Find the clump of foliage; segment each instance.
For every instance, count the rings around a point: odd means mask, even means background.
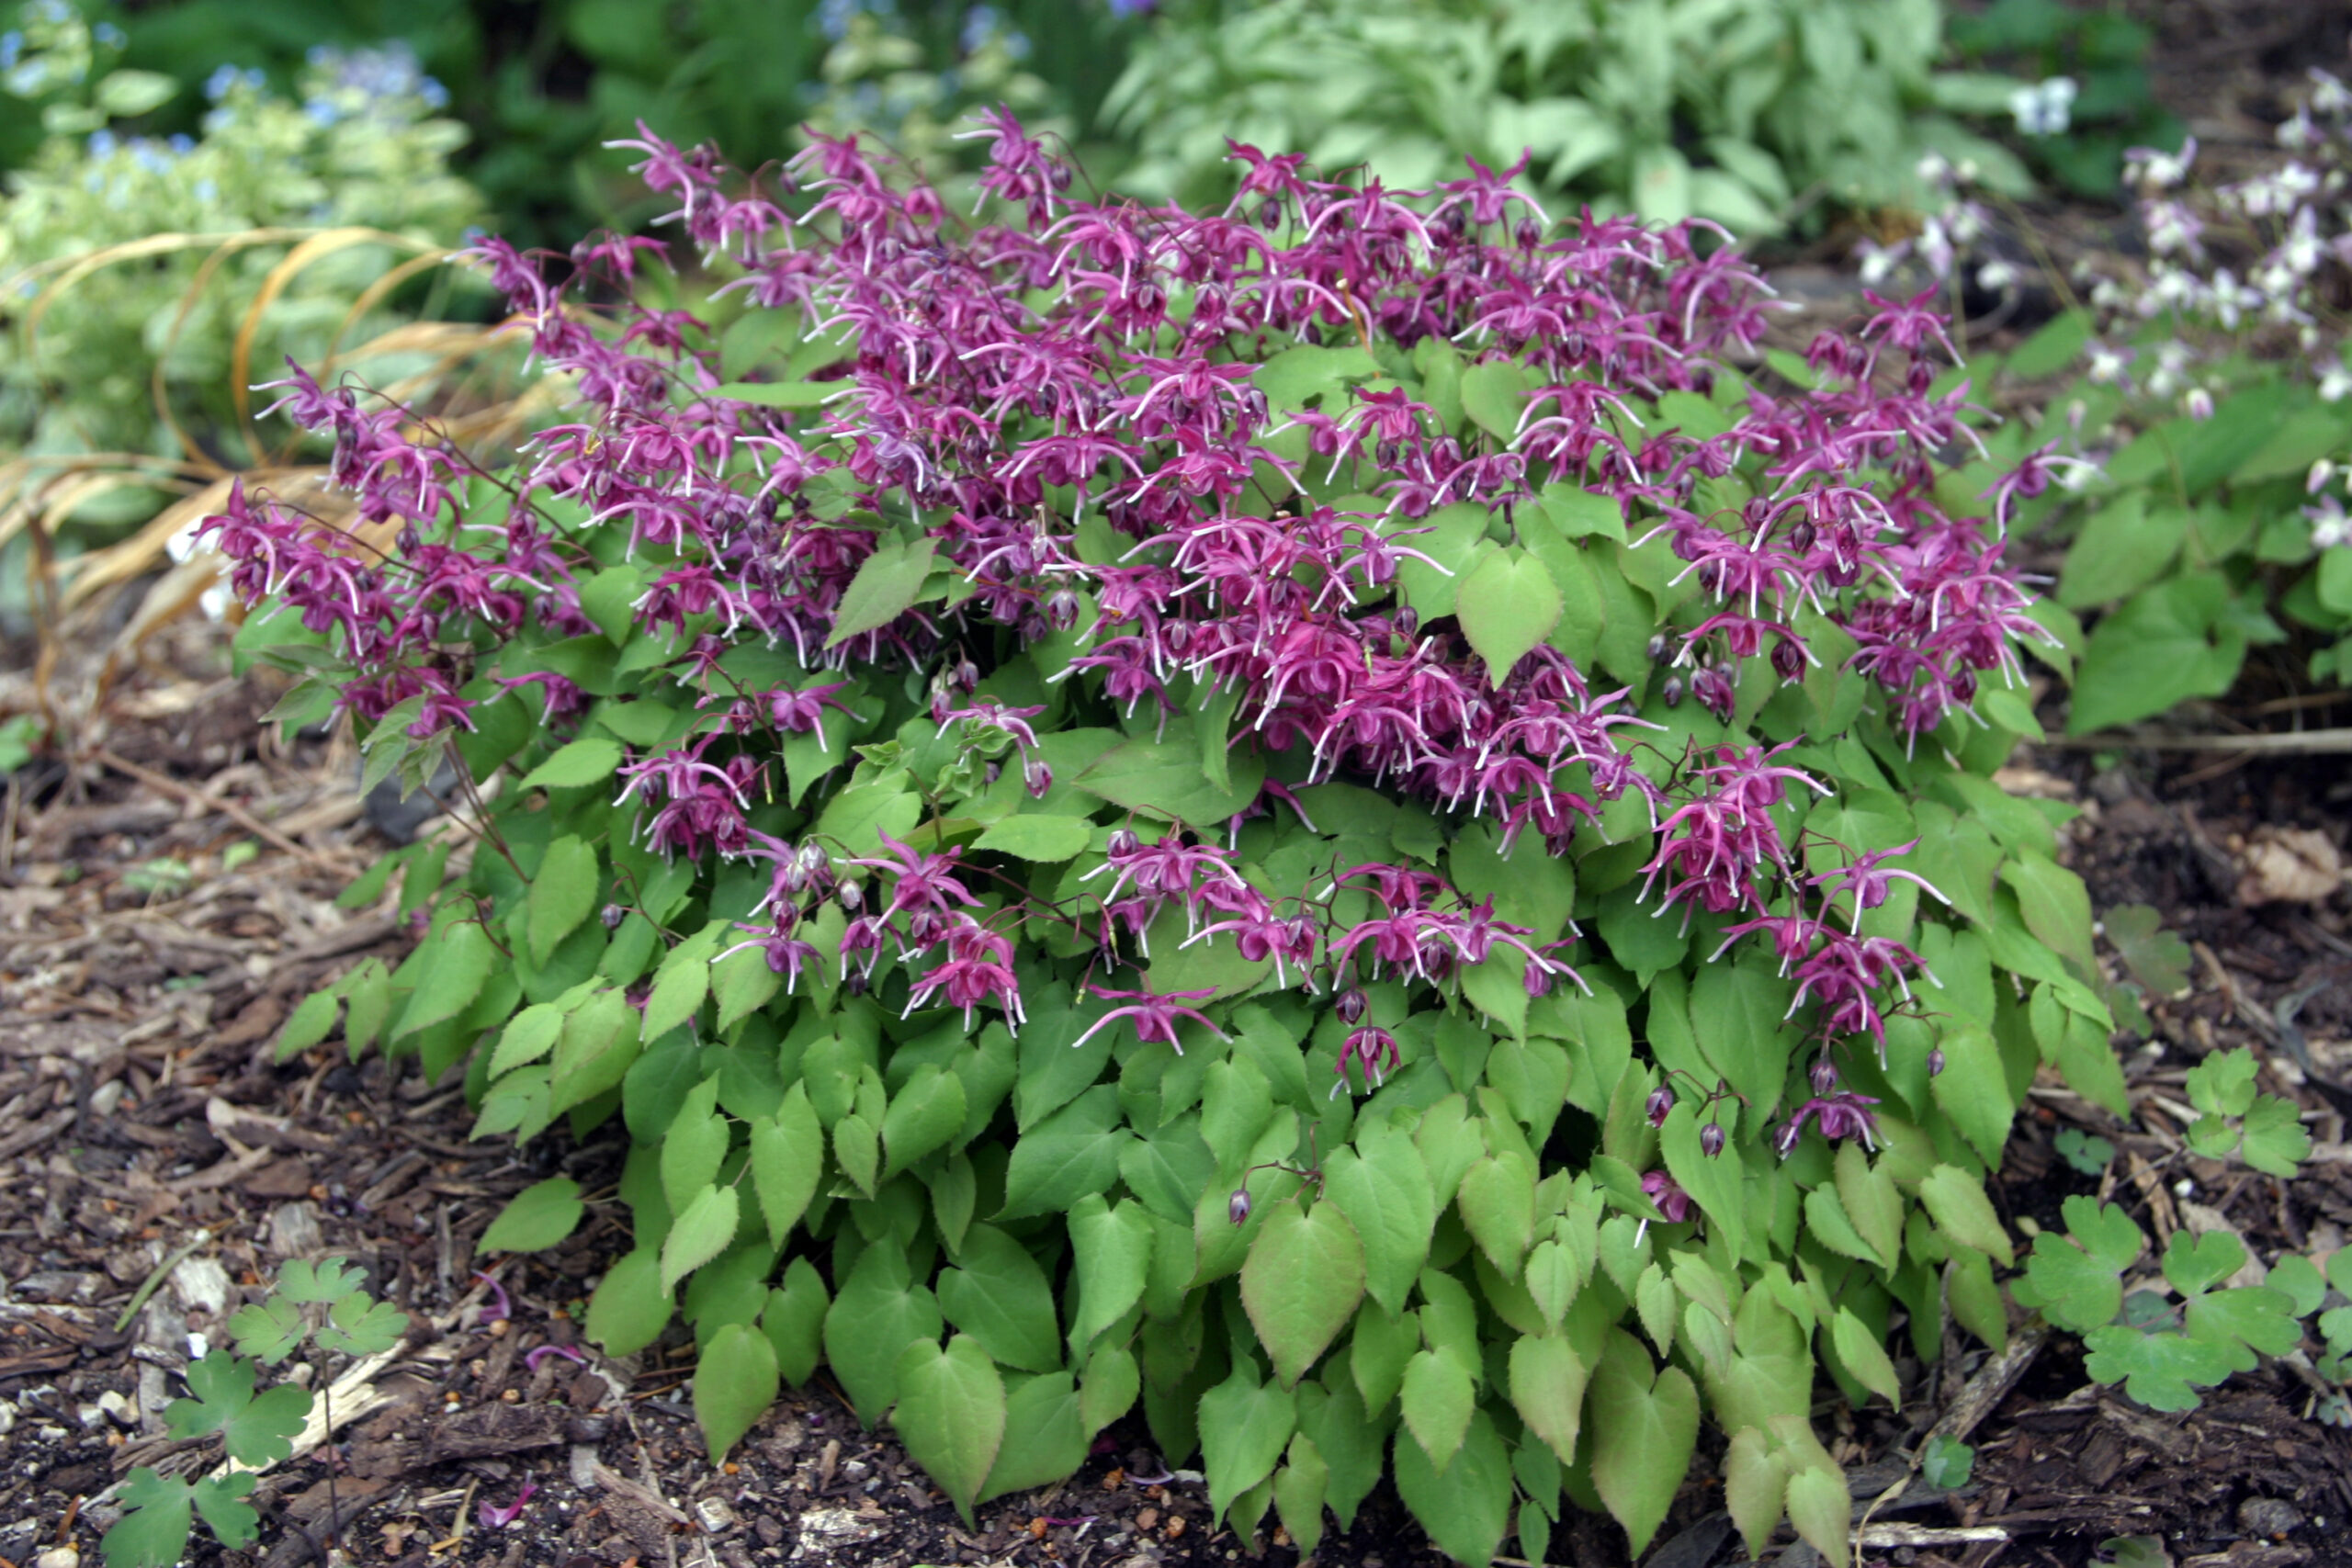
[[[1706,1415],[1728,1434],[1727,1501],[1753,1544],[1782,1518],[1843,1563],[1849,1498],[1812,1425],[1816,1394],[1900,1400],[1890,1335],[1937,1356],[1945,1314],[1999,1343],[2011,1245],[1983,1190],[2023,1091],[2045,1066],[2121,1112],[2083,884],[2055,861],[2057,808],[2006,797],[1987,776],[2031,721],[2014,644],[2047,638],[2002,555],[2004,521],[2051,477],[2038,455],[1987,486],[1963,482],[1939,456],[1974,438],[1935,311],[1913,299],[1745,377],[1767,300],[1747,263],[1695,229],[1589,217],[1564,228],[1485,169],[1406,196],[1241,147],[1241,194],[1221,213],[1085,199],[1071,170],[1004,113],[989,121],[988,222],[970,228],[869,147],[820,136],[776,190],[730,182],[714,155],[642,137],[643,172],[744,310],[725,326],[631,300],[664,254],[652,240],[592,240],[562,268],[487,241],[480,254],[578,410],[514,470],[480,472],[425,420],[294,371],[287,412],[335,441],[335,475],[399,539],[379,555],[243,491],[209,526],[254,611],[239,646],[300,676],[278,718],[353,723],[372,780],[455,767],[478,841],[401,851],[347,895],[365,905],[397,878],[424,936],[400,965],[362,964],[289,1019],[281,1052],[342,1037],[464,1077],[484,1136],[621,1126],[635,1245],[594,1291],[587,1334],[620,1355],[684,1321],[700,1350],[694,1398],[715,1457],[823,1360],[867,1424],[887,1418],[959,1508],[1071,1473],[1104,1426],[1137,1408],[1171,1463],[1200,1452],[1216,1511],[1248,1532],[1272,1509],[1306,1551],[1385,1470],[1445,1551],[1484,1563],[1508,1534],[1539,1560],[1566,1501],[1614,1515],[1640,1550],[1667,1516]],[[581,1220],[580,1189],[558,1179],[519,1197],[491,1243],[550,1247]]]
[[[2177,149],[2185,132],[2177,120],[2156,103],[2147,65],[2154,37],[2146,25],[2115,7],[2052,0],[1995,0],[1989,6],[1951,16],[1945,29],[1950,46],[1960,60],[2003,74],[1947,78],[1946,101],[1957,103],[1964,95],[1985,110],[2008,106],[2018,121],[2018,146],[2034,171],[2085,197],[2111,197],[2120,192],[2125,149],[2137,145]],[[2039,90],[2010,85],[2020,77],[2038,85]],[[2054,103],[2054,116],[2038,107]]]
[[[2085,460],[2024,512],[2029,525],[2070,536],[2055,596],[2061,606],[2095,618],[2075,679],[2069,728],[2078,734],[2144,719],[2190,698],[2221,696],[2234,685],[2252,647],[2290,642],[2315,681],[2336,683],[2352,674],[2352,526],[2343,501],[2352,476],[2352,375],[2341,302],[2352,279],[2352,219],[2343,193],[2352,161],[2352,90],[2318,70],[2308,99],[2279,130],[2280,160],[2244,178],[2206,185],[2193,140],[2177,153],[2135,148],[2128,163],[2149,248],[2144,266],[2109,274],[2086,265],[2057,283],[2077,302],[2007,355],[1971,359],[1980,385],[2004,374],[2048,409],[2045,429],[2021,441],[2056,435]],[[2016,268],[1968,255],[1987,215],[1956,187],[1919,256],[1941,275],[1968,270],[1988,287],[2014,284]]]
[[[153,108],[175,89],[167,78],[107,67],[123,48],[119,33],[102,37],[61,0],[37,0],[25,7],[0,91],[42,107],[52,133],[28,165],[9,175],[0,214],[0,447],[48,457],[107,452],[175,459],[241,449],[232,360],[269,365],[287,353],[315,360],[363,342],[395,320],[376,283],[424,243],[452,245],[481,209],[475,193],[447,166],[464,131],[435,115],[442,92],[401,50],[318,54],[306,72],[299,102],[274,95],[256,74],[224,68],[208,85],[212,107],[199,137],[121,134],[114,123]],[[395,376],[402,365],[379,360],[370,373]],[[334,230],[341,238],[298,245]]]
[[[1105,107],[1139,147],[1121,183],[1141,194],[1220,204],[1232,189],[1224,138],[1306,150],[1323,167],[1362,165],[1391,186],[1424,186],[1471,157],[1498,169],[1531,152],[1528,176],[1541,188],[1665,222],[1698,215],[1747,236],[1776,231],[1797,206],[1917,207],[1922,194],[1911,171],[1921,152],[1935,150],[2021,192],[2029,181],[2014,156],[1943,111],[1941,101],[2004,112],[2009,80],[1938,73],[1942,12],[1932,0],[1450,0],[1435,6],[1410,0],[1281,0],[1266,6],[1194,0],[1163,6]]]
[[[2346,1352],[2352,1349],[2352,1311],[2322,1311],[2330,1280],[2339,1291],[2352,1280],[2352,1253],[2337,1252],[2325,1280],[2307,1258],[2282,1257],[2261,1284],[2228,1285],[2249,1263],[2245,1246],[2233,1233],[2174,1231],[2163,1252],[2160,1276],[2127,1290],[2126,1280],[2146,1250],[2146,1237],[2120,1208],[2076,1195],[2063,1205],[2066,1232],[2041,1234],[2013,1294],[2059,1326],[2082,1334],[2090,1351],[2085,1369],[2100,1384],[2120,1383],[2132,1400],[2163,1412],[2194,1409],[2203,1389],[2256,1366],[2256,1353],[2279,1357],[2296,1349],[2304,1336],[2298,1319],[2318,1313],[2322,1374],[2343,1382]],[[2292,1102],[2255,1090],[2256,1063],[2251,1052],[2240,1048],[2210,1055],[2188,1074],[2188,1092],[2200,1118],[2186,1131],[2188,1147],[2208,1158],[2230,1158],[2274,1178],[2292,1177],[2311,1145]]]
[[[589,226],[637,227],[659,210],[605,145],[644,118],[690,141],[716,140],[752,165],[796,151],[793,130],[806,118],[881,132],[904,149],[903,134],[927,140],[960,107],[1044,93],[1037,113],[1086,127],[1118,71],[1136,25],[1096,0],[851,0],[778,5],[758,0],[687,0],[654,6],[629,0],[540,0],[526,6],[489,6],[469,0],[177,0],[166,6],[83,0],[82,7],[127,62],[173,92],[138,122],[145,132],[196,131],[205,80],[220,65],[260,70],[277,91],[296,90],[311,48],[364,51],[398,39],[449,92],[448,113],[473,133],[455,164],[517,243],[567,245]],[[32,154],[39,124],[0,114],[0,172]]]
[[[312,1410],[313,1394],[292,1381],[259,1389],[257,1364],[276,1367],[307,1346],[327,1355],[363,1357],[390,1349],[407,1330],[406,1314],[360,1290],[362,1274],[336,1258],[318,1262],[288,1261],[268,1298],[241,1309],[226,1325],[239,1354],[215,1348],[189,1364],[185,1374],[189,1396],[173,1401],[164,1411],[167,1436],[181,1440],[218,1436],[224,1464],[196,1481],[142,1465],[129,1472],[119,1496],[123,1513],[100,1541],[107,1568],[169,1568],[186,1555],[194,1519],[199,1516],[223,1547],[242,1551],[259,1537],[259,1515],[245,1499],[256,1487],[254,1471],[288,1458]]]

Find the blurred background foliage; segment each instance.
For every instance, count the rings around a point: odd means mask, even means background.
[[[254,417],[251,388],[291,356],[465,412],[496,403],[482,355],[488,297],[437,261],[477,226],[560,251],[594,228],[642,229],[660,214],[611,142],[645,122],[676,142],[713,141],[743,168],[790,156],[805,127],[876,136],[955,196],[985,145],[954,136],[974,109],[1005,102],[1035,131],[1068,144],[1092,182],[1145,198],[1222,204],[1234,186],[1227,136],[1414,186],[1531,154],[1525,180],[1554,206],[1716,219],[1743,241],[1799,242],[1851,220],[1881,232],[1926,208],[1921,155],[1935,152],[1989,191],[2023,196],[2041,179],[2079,193],[2111,193],[2122,145],[2178,135],[2145,110],[2147,35],[2105,3],[2009,0],[1950,8],[1935,0],[0,0],[0,620],[21,611],[28,531],[61,558],[115,541],[240,469],[316,458]]]

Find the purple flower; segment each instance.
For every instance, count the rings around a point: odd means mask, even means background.
[[[499,1529],[510,1527],[521,1517],[530,1500],[538,1489],[534,1482],[526,1479],[511,1505],[497,1507],[485,1498],[478,1506],[478,1515],[481,1527],[487,1529]]]
[[[1880,1102],[1873,1098],[1847,1091],[1807,1100],[1775,1134],[1775,1148],[1784,1157],[1794,1150],[1807,1123],[1817,1120],[1823,1136],[1833,1142],[1850,1137],[1859,1137],[1866,1148],[1877,1148],[1875,1118],[1869,1108]]]
[[[1668,1223],[1679,1223],[1688,1219],[1694,1206],[1690,1197],[1669,1174],[1662,1170],[1653,1170],[1641,1177],[1641,1189],[1655,1203]]]

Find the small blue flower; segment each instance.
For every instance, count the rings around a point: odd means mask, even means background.
[[[218,197],[217,182],[209,178],[198,180],[193,188],[193,195],[199,203],[208,205],[213,202]]]
[[[217,103],[225,97],[240,82],[240,69],[231,64],[222,64],[210,73],[204,85],[204,92],[209,101]]]
[[[436,79],[427,76],[423,78],[417,93],[428,109],[437,111],[447,107],[450,101],[450,96],[447,87]]]
[[[20,31],[11,30],[0,34],[0,70],[14,68],[21,56],[25,37]]]
[[[816,14],[817,24],[820,32],[829,39],[838,41],[846,36],[853,18],[866,9],[860,0],[821,0]]]
[[[119,147],[119,138],[110,130],[102,129],[91,133],[88,139],[87,151],[89,157],[97,160],[111,158]]]
[[[306,101],[303,107],[306,116],[314,123],[322,127],[333,127],[342,117],[342,112],[333,101],[322,97],[315,97]]]
[[[993,6],[983,4],[973,7],[966,16],[959,38],[960,45],[965,53],[977,52],[988,43],[1001,25],[1002,18]]]
[[[126,41],[126,36],[119,27],[109,22],[101,22],[94,29],[94,36],[97,42],[106,47],[112,49],[122,48]]]
[[[172,134],[168,141],[168,146],[175,155],[185,157],[193,152],[196,144],[193,139],[185,132]]]

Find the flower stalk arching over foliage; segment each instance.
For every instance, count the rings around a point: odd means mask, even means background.
[[[1923,302],[1895,303],[1749,378],[1770,298],[1744,260],[1702,231],[1542,215],[1489,170],[1420,194],[1343,182],[1244,147],[1242,194],[1215,215],[1079,197],[1069,169],[1002,113],[989,120],[991,222],[972,228],[856,142],[817,138],[768,191],[647,133],[634,148],[739,316],[724,329],[633,299],[660,247],[599,238],[561,262],[485,241],[478,255],[578,411],[507,470],[486,470],[414,416],[290,373],[288,411],[336,438],[336,472],[398,538],[379,556],[242,492],[211,527],[255,616],[242,645],[313,672],[281,716],[351,716],[374,776],[511,768],[467,866],[404,851],[403,905],[430,911],[417,958],[353,972],[280,1044],[381,1041],[439,1073],[469,1055],[482,1135],[625,1119],[639,1246],[598,1287],[588,1332],[612,1354],[650,1343],[681,1303],[703,1349],[696,1404],[717,1455],[822,1356],[865,1420],[891,1418],[958,1506],[1069,1472],[1098,1429],[1140,1404],[1163,1452],[1203,1451],[1215,1505],[1249,1529],[1272,1506],[1309,1548],[1328,1503],[1346,1522],[1392,1449],[1400,1490],[1445,1551],[1479,1561],[1511,1529],[1537,1558],[1566,1485],[1647,1542],[1689,1459],[1699,1404],[1765,1452],[1744,1529],[1792,1515],[1830,1550],[1813,1495],[1838,1474],[1810,1436],[1809,1335],[1849,1397],[1897,1393],[1871,1354],[1896,1310],[1934,1347],[1942,1293],[1988,1338],[2003,1333],[1987,1234],[1914,1204],[1928,1187],[1975,1193],[2040,1055],[2102,1100],[2120,1097],[2079,896],[2043,818],[1984,780],[2015,739],[1982,699],[2019,686],[2014,645],[2041,634],[2001,552],[2008,494],[1966,516],[1935,455],[1968,440],[1966,387],[1939,377],[1940,328]],[[1479,1336],[1501,1332],[1511,1376],[1489,1387]]]

